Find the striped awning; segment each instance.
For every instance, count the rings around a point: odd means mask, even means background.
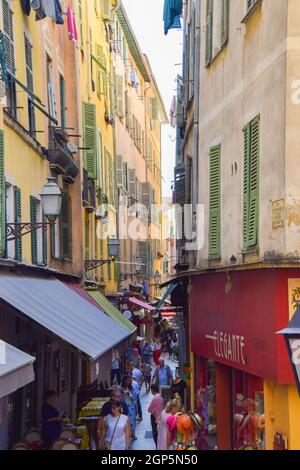
[[[156,307],[154,307],[134,297],[131,297],[127,300],[130,302],[146,310],[151,311],[155,311],[156,309]]]
[[[160,308],[165,302],[177,286],[177,284],[170,284],[161,298],[157,306],[157,308]]]

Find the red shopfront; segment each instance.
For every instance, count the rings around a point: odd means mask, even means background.
[[[265,444],[264,415],[264,380],[271,380],[279,384],[293,384],[294,381],[283,339],[275,333],[288,324],[289,317],[288,284],[290,278],[300,278],[300,274],[298,270],[267,269],[263,270],[237,271],[230,273],[215,273],[196,276],[191,278],[192,288],[190,295],[191,346],[195,359],[194,367],[195,379],[195,405],[203,420],[203,428],[199,444],[202,449],[263,449]]]

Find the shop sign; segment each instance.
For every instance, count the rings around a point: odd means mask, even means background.
[[[222,358],[233,363],[245,366],[246,365],[245,348],[245,337],[241,335],[228,333],[219,331],[214,331],[213,336],[207,335],[206,334],[206,338],[213,341],[214,345],[214,351],[217,358]]]
[[[284,199],[279,199],[281,200],[273,201],[272,204],[272,225],[273,229],[277,229],[285,227],[284,226],[285,209],[284,204]]]

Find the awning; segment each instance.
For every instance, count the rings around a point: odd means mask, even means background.
[[[177,313],[175,312],[162,312],[161,315],[162,318],[173,318],[177,316]]]
[[[160,308],[168,298],[177,286],[177,284],[173,284],[169,285],[162,297],[160,301],[157,306],[157,308]]]
[[[31,275],[20,275],[13,273],[2,273],[0,277],[0,298],[60,338],[87,355],[91,360],[95,360],[109,350],[130,336],[130,332],[100,310],[57,279],[52,277],[42,277]]]
[[[35,358],[0,340],[0,399],[11,394],[20,388],[30,383],[35,380],[33,365]]]
[[[149,311],[155,311],[156,309],[156,307],[154,307],[134,297],[130,297],[128,300],[130,302],[140,307]]]
[[[121,325],[125,327],[130,333],[134,333],[137,329],[135,325],[125,317],[102,293],[98,290],[88,290],[87,292],[102,308],[106,314]]]

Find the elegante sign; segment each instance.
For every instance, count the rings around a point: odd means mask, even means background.
[[[275,333],[287,326],[289,319],[288,285],[292,290],[294,297],[290,295],[290,302],[300,293],[299,270],[263,269],[254,269],[242,271],[231,271],[230,276],[230,289],[228,289],[228,273],[212,273],[192,276],[190,294],[191,347],[194,354],[211,359],[226,366],[238,369],[255,376],[264,378],[284,384],[295,383],[284,339]],[[292,284],[291,278],[296,279]]]
[[[214,342],[214,351],[217,358],[224,358],[227,360],[237,364],[246,365],[245,346],[245,339],[243,335],[233,334],[222,332],[214,331],[214,336],[206,335],[206,338]]]

